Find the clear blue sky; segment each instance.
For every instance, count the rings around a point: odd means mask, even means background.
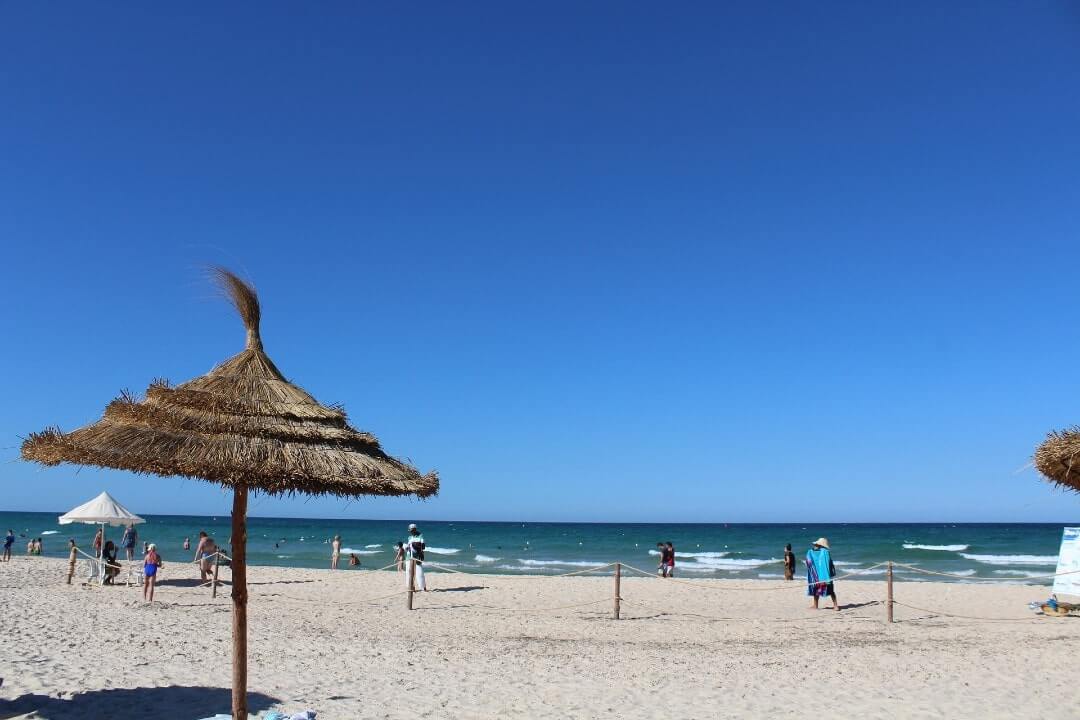
[[[204,264],[225,263],[255,281],[263,297],[265,346],[285,374],[325,402],[342,402],[356,426],[377,433],[387,450],[442,474],[442,493],[434,500],[257,499],[252,514],[399,518],[690,521],[1075,520],[1080,498],[1051,490],[1025,463],[1048,430],[1080,423],[1076,270],[1080,260],[1080,9],[1066,2],[751,4],[570,3],[150,5],[101,3],[8,3],[0,20],[0,217],[3,350],[0,354],[0,510],[64,510],[107,488],[138,512],[223,513],[230,501],[216,485],[69,467],[46,470],[17,460],[20,436],[54,423],[68,430],[94,420],[121,389],[142,390],[156,376],[187,381],[243,348],[242,326],[203,280]]]

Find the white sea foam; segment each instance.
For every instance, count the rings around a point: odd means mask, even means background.
[[[759,573],[758,576],[760,578],[774,579],[783,578],[784,576],[783,574],[775,573]]]
[[[371,549],[379,548],[383,545],[379,544],[369,544],[364,546],[366,547],[364,548]]]
[[[380,552],[376,550],[359,550],[346,547],[341,549],[341,553],[344,554],[369,555],[377,554]]]
[[[839,567],[854,567],[862,565],[862,563],[849,561],[837,561],[833,564]]]
[[[492,557],[480,554],[475,555],[475,561],[482,563],[489,563],[498,561],[501,558]]]
[[[995,570],[993,574],[1008,576],[1013,576],[1023,578],[1031,578],[1044,576],[1050,573],[1043,572],[1020,570]]]
[[[960,576],[967,577],[975,575],[978,572],[974,569],[966,569],[962,570],[956,571],[951,574]]]
[[[454,555],[460,552],[460,549],[456,548],[425,547],[425,553],[428,553],[440,555]]]
[[[676,550],[676,559],[681,558],[721,558],[730,555],[730,553],[722,551],[718,552],[683,552]],[[659,556],[660,552],[656,550],[649,550],[649,554],[655,556]]]
[[[1013,555],[985,555],[961,553],[961,556],[967,559],[990,565],[1046,565],[1051,566],[1056,565],[1058,560],[1057,556]]]
[[[43,536],[50,535],[59,534],[60,531],[54,530],[51,530],[47,531],[42,531],[41,534]]]
[[[969,545],[960,544],[950,545],[927,545],[907,543],[902,545],[902,548],[910,550],[943,551],[954,552],[961,552],[969,549]]]
[[[597,560],[516,560],[531,568],[542,568],[550,566],[560,566],[570,568],[597,568],[607,563]]]
[[[683,565],[683,567],[691,568],[696,565],[712,569],[733,571],[758,568],[762,566],[781,562],[781,560],[776,558],[768,559],[745,559],[729,558],[697,557],[694,563]],[[677,570],[680,565],[676,565]]]

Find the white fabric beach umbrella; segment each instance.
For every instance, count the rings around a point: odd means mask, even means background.
[[[117,501],[107,492],[103,492],[97,497],[59,517],[59,524],[63,525],[75,523],[82,523],[102,526],[101,546],[98,552],[99,561],[104,551],[105,539],[104,529],[106,525],[115,526],[122,526],[145,523],[143,518],[131,512]],[[102,565],[100,574],[104,577],[104,566]]]
[[[97,497],[59,517],[59,525],[76,523],[95,524],[117,526],[145,523],[144,519],[131,512],[117,501],[107,492],[103,492]]]

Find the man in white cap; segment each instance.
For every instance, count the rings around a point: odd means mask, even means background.
[[[427,591],[423,568],[425,541],[416,524],[409,524],[408,529],[408,536],[405,541],[405,555],[406,565],[405,582],[408,589],[410,573],[414,575],[414,584],[412,589]]]

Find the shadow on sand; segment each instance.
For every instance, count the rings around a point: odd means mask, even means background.
[[[11,700],[0,700],[0,720],[26,716],[46,720],[85,720],[89,718],[124,718],[128,720],[145,720],[174,717],[192,720],[230,712],[231,704],[231,690],[226,688],[182,686],[104,689],[80,693],[64,698],[35,694],[27,694]],[[276,705],[279,700],[260,693],[248,692],[249,713],[256,713]]]
[[[479,585],[474,586],[463,586],[443,588],[435,588],[430,591],[434,593],[459,592],[468,592],[486,589],[487,586]]]

